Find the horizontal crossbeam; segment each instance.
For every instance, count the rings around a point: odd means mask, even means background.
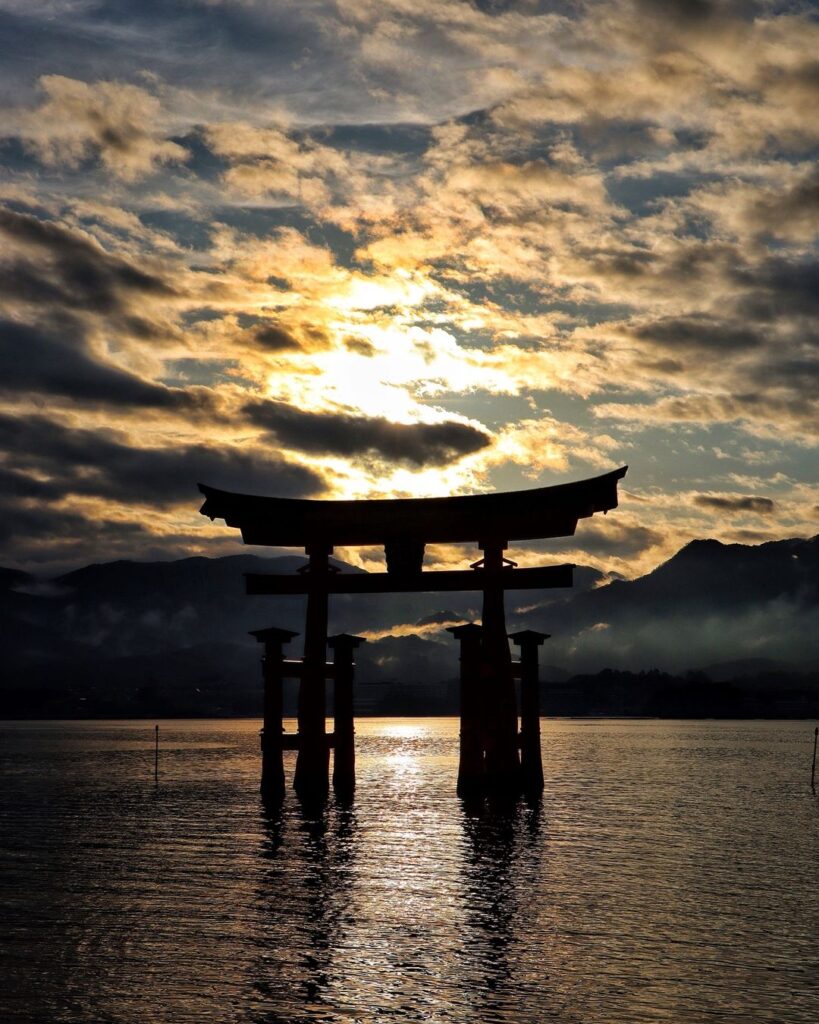
[[[281,738],[281,750],[298,751],[300,747],[301,738],[299,733],[284,733]],[[328,749],[333,749],[335,746],[335,732],[323,734]]]
[[[571,587],[573,564],[564,564],[554,566],[525,568],[506,568],[499,570],[449,570],[414,573],[353,573],[292,575],[288,574],[245,574],[247,595],[296,595],[309,593],[314,590],[334,594],[430,593],[437,592],[479,591],[499,585],[505,590],[544,589]]]
[[[199,484],[206,499],[200,511],[212,519],[223,518],[228,526],[240,528],[245,543],[300,548],[315,544],[343,546],[402,544],[471,543],[492,539],[522,540],[574,535],[578,520],[618,507],[617,485],[628,467],[622,467],[590,479],[520,491],[430,498],[394,498],[363,500],[319,500],[257,496],[226,491]]]
[[[294,678],[299,679],[303,678],[305,666],[303,660],[295,660],[287,659],[280,662],[281,668],[280,674],[284,678]],[[324,676],[328,679],[335,679],[336,667],[333,663],[325,663],[324,668]]]

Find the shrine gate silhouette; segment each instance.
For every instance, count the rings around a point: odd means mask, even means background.
[[[364,638],[345,634],[327,637],[329,595],[410,592],[482,591],[482,621],[448,628],[460,644],[460,754],[457,789],[462,796],[543,790],[540,744],[538,648],[549,635],[529,630],[510,635],[521,651],[519,663],[512,662],[505,620],[504,591],[572,586],[572,564],[520,568],[503,555],[510,541],[572,536],[579,520],[617,507],[617,485],[627,466],[597,477],[560,485],[513,492],[439,498],[326,501],[245,495],[198,485],[205,498],[201,513],[239,529],[246,544],[304,548],[308,562],[297,574],[247,574],[245,587],[249,595],[307,595],[303,659],[286,659],[282,648],[299,634],[273,627],[251,633],[264,647],[264,722],[262,736],[262,795],[269,800],[281,800],[285,790],[283,750],[297,750],[294,789],[305,798],[321,798],[329,792],[329,753],[334,748],[333,785],[339,796],[350,796],[355,786],[353,695],[354,652]],[[466,570],[423,571],[425,544],[476,542],[483,555]],[[384,546],[387,572],[346,573],[331,565],[328,558],[336,546]],[[298,734],[284,735],[282,723],[282,685],[285,678],[298,678]],[[334,733],[326,733],[326,680],[334,680]],[[521,678],[521,725],[519,733],[515,677]],[[327,646],[333,651],[333,663],[326,662]]]

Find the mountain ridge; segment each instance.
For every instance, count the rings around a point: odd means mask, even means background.
[[[271,624],[303,634],[304,598],[246,597],[242,572],[293,572],[306,561],[300,554],[267,556],[245,553],[215,558],[196,556],[158,562],[122,560],[94,563],[47,580],[0,569],[0,637],[7,680],[0,692],[62,689],[110,709],[132,712],[145,703],[137,694],[165,694],[156,705],[180,710],[195,707],[205,687],[213,713],[233,713],[237,706],[249,708],[259,696],[258,649],[247,631]],[[541,657],[555,684],[607,670],[631,674],[654,670],[674,674],[712,672],[715,683],[739,676],[814,673],[819,667],[815,622],[819,604],[819,537],[768,542],[762,545],[723,544],[713,539],[692,541],[651,572],[631,580],[609,580],[592,567],[576,567],[577,589],[510,593],[506,602],[509,632],[531,627],[553,635]],[[458,646],[444,630],[449,623],[480,618],[480,594],[333,596],[329,632],[368,633],[372,640],[359,650],[357,679],[362,687],[394,686],[411,693],[458,678]],[[301,635],[288,647],[288,657],[301,655]],[[364,571],[339,563],[347,571]]]

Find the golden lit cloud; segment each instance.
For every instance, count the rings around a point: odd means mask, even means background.
[[[650,566],[696,536],[765,538],[815,530],[817,202],[815,169],[818,25],[805,12],[704,3],[697,18],[650,0],[613,0],[549,13],[537,7],[356,2],[299,9],[313,44],[296,47],[292,12],[281,12],[269,54],[226,35],[204,63],[172,47],[164,20],[143,27],[155,44],[157,67],[111,37],[112,59],[86,80],[56,73],[78,65],[94,19],[83,7],[65,29],[67,56],[49,49],[40,8],[31,10],[32,62],[10,57],[6,92],[20,97],[0,115],[7,173],[2,189],[0,412],[6,433],[0,469],[9,476],[3,516],[30,524],[20,559],[81,558],[98,543],[109,552],[222,550],[220,535],[197,517],[193,472],[259,492],[355,497],[460,493],[541,485],[631,462],[632,496],[615,518],[579,531],[564,555],[627,573]],[[214,5],[187,13],[192,25],[225,13]],[[442,564],[463,554],[441,551]]]
[[[98,157],[106,169],[126,181],[132,181],[155,171],[160,165],[184,162],[189,155],[183,147],[163,136],[159,124],[162,114],[159,99],[146,90],[124,82],[102,81],[92,84],[58,75],[42,75],[38,82],[46,98],[34,112],[19,111],[17,121],[23,141],[47,165],[63,164],[75,168],[88,158]]]

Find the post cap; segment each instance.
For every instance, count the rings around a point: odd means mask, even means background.
[[[481,635],[483,631],[483,627],[479,624],[471,622],[467,622],[456,626],[446,627],[446,631],[450,632],[453,636],[459,639],[470,637],[477,637]]]
[[[362,644],[367,642],[367,638],[349,634],[343,633],[328,637],[327,642],[328,646],[333,650],[346,647],[354,649]]]
[[[300,633],[275,627],[268,627],[262,629],[249,631],[249,635],[254,636],[259,643],[273,643],[278,642],[282,644],[286,644],[299,635]]]
[[[531,630],[525,630],[509,634],[509,638],[518,646],[534,645],[538,646],[542,645],[545,640],[549,639],[551,635],[542,632]]]

